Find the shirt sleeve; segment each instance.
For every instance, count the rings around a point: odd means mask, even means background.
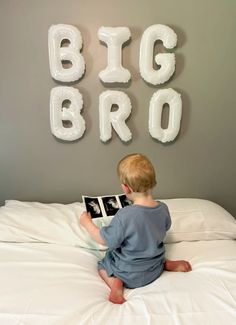
[[[166,230],[167,232],[170,228],[172,223],[171,218],[169,212],[168,215],[166,223]]]
[[[172,223],[171,218],[168,207],[165,203],[164,205],[166,212],[166,230],[167,232],[170,228]]]
[[[115,249],[120,247],[124,239],[124,233],[123,228],[119,219],[116,215],[112,220],[110,224],[101,228],[100,233],[101,237],[104,239],[109,249]]]

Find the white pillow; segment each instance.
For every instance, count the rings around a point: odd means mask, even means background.
[[[95,242],[89,235],[84,228],[79,225],[79,218],[83,211],[85,211],[85,207],[83,203],[61,204],[53,203],[49,204],[34,202],[24,202],[13,200],[7,200],[4,207],[0,207],[0,241],[7,242],[16,242],[20,243],[31,242],[43,242],[57,244],[78,246],[93,249],[104,250],[108,248]],[[96,222],[100,227],[104,224],[102,220],[96,220]]]
[[[13,200],[8,200],[4,206],[0,208],[0,241],[15,242],[42,242],[78,246],[93,249],[103,250],[108,248],[96,243],[87,233],[85,229],[79,224],[79,217],[85,209],[85,205],[81,203],[63,204],[48,204],[36,202],[24,202]],[[165,238],[165,243],[171,243],[183,241],[209,240],[228,239],[236,239],[236,221],[227,211],[215,203],[206,200],[185,198],[187,199],[174,199],[160,200],[167,204],[172,218],[172,225]],[[95,218],[93,220],[98,227],[106,226],[111,221],[112,217]]]
[[[168,205],[172,221],[172,225],[165,238],[165,243],[170,243],[184,241],[211,240],[230,239],[236,239],[236,221],[232,215],[230,214],[223,208],[217,204],[207,200],[183,198],[184,199],[173,199],[161,200]]]

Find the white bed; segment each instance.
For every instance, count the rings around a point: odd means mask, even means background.
[[[108,301],[109,289],[99,277],[96,268],[98,259],[102,258],[104,251],[90,240],[78,223],[78,217],[83,209],[82,204],[74,203],[69,205],[33,203],[14,201],[7,201],[5,206],[0,208],[0,325],[119,325],[135,324],[146,325],[154,324],[167,325],[236,325],[236,240],[236,227],[234,218],[222,208],[209,201],[193,199],[179,199],[175,200],[164,200],[169,206],[173,222],[172,227],[166,238],[166,256],[171,259],[186,259],[190,261],[194,271],[187,273],[164,272],[160,278],[147,286],[136,289],[125,289],[126,302],[122,305],[115,305]],[[96,220],[100,224],[109,220]]]

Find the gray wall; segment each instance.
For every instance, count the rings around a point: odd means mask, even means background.
[[[236,1],[232,0],[185,1],[163,0],[105,0],[101,1],[81,0],[17,0],[0,0],[0,65],[0,205],[7,199],[34,200],[46,202],[71,202],[81,200],[81,194],[100,195],[121,192],[116,173],[116,163],[123,156],[132,152],[141,152],[149,156],[156,168],[158,176],[158,184],[153,194],[159,198],[191,197],[210,199],[220,204],[236,216],[236,202],[235,198],[236,176],[235,128],[236,112],[235,62],[236,44],[235,38],[236,24]],[[72,84],[83,94],[84,102],[83,116],[86,121],[87,127],[84,137],[78,141],[67,143],[57,139],[50,133],[49,108],[50,89],[60,84],[53,80],[49,71],[47,42],[49,26],[59,23],[75,25],[81,31],[84,44],[82,53],[86,61],[86,74],[79,82]],[[157,23],[166,24],[173,28],[178,36],[178,45],[175,52],[177,61],[175,76],[164,85],[156,87],[148,85],[140,78],[138,63],[140,41],[142,34],[147,27]],[[151,96],[158,88],[173,88],[182,94],[183,106],[183,114],[180,133],[174,142],[164,145],[151,137],[148,131],[148,107]],[[133,140],[129,143],[122,143],[115,133],[109,143],[104,144],[99,140],[98,106],[99,93],[107,89],[125,90],[132,102],[132,114],[127,123],[133,134]],[[100,26],[127,26],[131,29],[132,41],[123,50],[123,64],[132,72],[132,82],[127,86],[106,87],[99,81],[98,74],[106,65],[107,48],[100,44],[97,37],[97,31]]]

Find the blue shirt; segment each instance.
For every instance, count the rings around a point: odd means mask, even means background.
[[[165,251],[163,241],[167,231],[171,225],[171,220],[168,208],[165,203],[159,202],[156,207],[149,207],[135,204],[123,208],[118,211],[108,226],[101,228],[100,233],[102,237],[105,241],[109,249],[109,254],[112,265],[112,270],[116,269],[122,272],[136,272],[145,271],[153,267],[163,264]]]

